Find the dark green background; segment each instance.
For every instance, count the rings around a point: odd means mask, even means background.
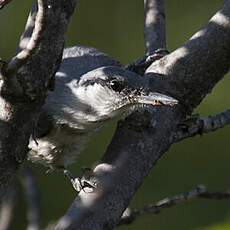
[[[205,136],[192,138],[175,145],[158,162],[132,201],[131,207],[138,208],[149,202],[154,202],[167,196],[189,190],[198,184],[204,184],[211,189],[225,189],[230,187],[229,172],[230,150],[230,143],[229,138],[230,126]],[[67,34],[66,46],[79,44],[93,46],[109,54],[124,63],[128,63],[137,58],[142,56],[144,52],[143,37],[143,4],[141,0],[80,0]],[[230,200],[218,201],[194,200],[163,211],[158,215],[149,215],[141,218],[132,225],[121,229],[143,229],[148,230],[153,229],[160,230],[219,229],[230,229],[226,223],[230,222]],[[182,45],[192,34],[205,24],[208,20],[221,6],[222,0],[167,0],[167,37],[168,47],[171,51]],[[75,197],[75,193],[64,177],[58,173],[45,174],[46,169],[39,165],[34,166],[40,188],[43,213],[43,227],[49,222],[54,221],[62,215]],[[0,56],[4,59],[10,58],[14,53],[28,13],[31,3],[30,1],[15,0],[0,13]],[[227,75],[206,98],[195,112],[205,115],[216,113],[230,107],[229,98],[230,79]],[[77,174],[81,166],[90,166],[100,158],[110,140],[116,124],[110,124],[88,147],[72,170]],[[22,195],[19,199],[20,205],[17,209],[13,228],[18,230],[25,229],[26,217],[24,213],[25,209],[25,203]]]

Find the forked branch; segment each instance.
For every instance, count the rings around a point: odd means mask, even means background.
[[[28,150],[28,142],[34,127],[34,123],[39,113],[41,107],[44,103],[47,92],[50,89],[56,72],[59,67],[61,61],[65,37],[65,33],[71,16],[75,8],[76,0],[38,0],[38,12],[36,16],[35,25],[32,35],[28,44],[7,64],[3,64],[3,71],[1,71],[0,100],[0,131],[0,192],[0,198],[4,195],[6,188],[10,181],[15,175],[18,168],[22,163],[26,157]]]
[[[95,229],[113,229],[119,222],[122,214],[129,204],[131,199],[143,181],[159,158],[167,151],[171,144],[173,144],[172,140],[182,120],[189,116],[192,111],[202,100],[207,95],[217,82],[221,80],[229,68],[230,52],[230,0],[227,0],[220,11],[216,13],[207,25],[184,45],[168,55],[153,63],[149,68],[145,76],[149,81],[149,87],[153,90],[166,93],[179,99],[179,105],[174,107],[160,107],[153,110],[141,112],[137,112],[128,117],[125,121],[120,122],[113,138],[100,164],[94,168],[94,175],[98,184],[100,189],[92,193],[88,194],[81,192],[69,209],[57,225],[57,229],[78,229],[82,230]],[[159,84],[155,84],[157,79]]]

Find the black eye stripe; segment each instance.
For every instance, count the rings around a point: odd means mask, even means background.
[[[102,79],[94,79],[92,80],[88,80],[82,83],[82,86],[86,86],[85,87],[96,84],[99,84],[103,86],[106,86],[106,82]]]
[[[117,92],[120,92],[125,88],[126,82],[119,79],[114,78],[105,80],[103,79],[97,78],[99,79],[92,79],[82,82],[81,85],[86,87],[91,85],[98,84],[102,85],[102,86],[106,87],[106,86]]]

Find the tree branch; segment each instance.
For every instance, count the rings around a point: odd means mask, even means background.
[[[144,8],[145,14],[144,27],[145,43],[146,51],[146,55],[148,55],[152,54],[158,49],[166,49],[166,45],[165,26],[165,15],[164,4],[164,0],[144,0]]]
[[[13,0],[0,0],[0,9],[1,9],[6,5],[12,1]]]
[[[29,43],[35,26],[35,22],[38,9],[37,1],[34,1],[31,11],[28,17],[24,32],[22,34],[20,40],[18,51],[19,52],[25,49]]]
[[[32,171],[29,167],[26,167],[24,170],[24,174],[22,180],[24,188],[27,201],[27,230],[39,230],[41,226],[41,215],[40,198],[38,190],[38,187]]]
[[[200,198],[216,200],[229,199],[230,197],[230,191],[218,192],[211,192],[207,191],[206,187],[202,185],[199,185],[190,191],[170,197],[165,198],[161,200],[154,204],[149,204],[145,205],[142,209],[138,210],[136,209],[132,211],[127,212],[127,215],[124,215],[121,219],[119,223],[119,225],[125,225],[133,223],[136,219],[144,215],[149,214],[159,214],[163,209],[167,208],[172,207],[178,204],[183,203],[192,199],[196,198]]]
[[[148,67],[155,61],[159,59],[168,54],[166,47],[165,24],[165,23],[164,0],[144,0],[144,29],[145,45],[146,49],[144,57],[136,60],[132,63],[127,66],[126,65],[126,69],[141,75],[143,75]]]
[[[26,48],[22,49],[16,56],[11,59],[7,66],[6,73],[7,74],[14,72],[15,72],[23,65],[29,60],[39,47],[42,34],[44,32],[45,24],[45,19],[48,9],[48,5],[42,0],[38,0],[38,11],[37,11],[35,23],[33,32],[28,44],[27,44]]]
[[[230,110],[227,110],[223,112],[218,114],[206,117],[200,117],[202,118],[196,117],[192,117],[179,124],[178,131],[176,131],[174,137],[173,136],[175,142],[197,135],[197,134],[202,135],[202,134],[212,132],[224,127],[225,126],[230,124]]]
[[[49,0],[48,2],[44,0],[39,0],[38,4],[40,8],[36,19],[36,23],[32,38],[26,50],[22,50],[17,56],[10,61],[8,68],[14,71],[7,71],[7,67],[0,72],[0,135],[0,197],[4,194],[4,190],[9,182],[13,177],[17,169],[25,158],[28,151],[28,141],[33,129],[36,118],[39,114],[39,111],[44,102],[47,92],[50,88],[56,72],[59,67],[62,55],[64,40],[64,35],[67,28],[70,17],[75,7],[75,0]]]
[[[230,4],[229,0],[226,0],[223,6],[223,8],[214,15],[206,26],[198,32],[186,43],[181,47],[170,54],[153,63],[146,71],[146,75],[150,78],[150,87],[158,89],[177,98],[186,109],[191,112],[212,89],[219,80],[221,80],[228,71],[230,63],[230,50],[229,46],[230,42],[230,25],[229,20]],[[159,74],[158,78],[150,77],[155,74]]]
[[[0,209],[0,229],[3,230],[10,230],[11,228],[12,221],[14,214],[14,209],[16,205],[16,201],[17,201],[16,197],[15,184],[14,186],[13,184],[8,187],[7,192],[1,202]]]
[[[132,197],[159,158],[167,151],[171,144],[179,123],[184,120],[201,101],[205,96],[222,77],[227,71],[229,67],[230,53],[230,0],[224,2],[225,3],[221,11],[216,14],[211,20],[208,25],[182,47],[178,49],[171,54],[153,63],[149,68],[145,77],[148,78],[150,89],[160,92],[166,92],[180,100],[180,104],[174,108],[165,107],[161,107],[133,114],[124,121],[120,122],[112,141],[109,146],[106,153],[102,159],[102,163],[95,167],[93,180],[98,184],[98,189],[92,193],[88,194],[81,192],[67,212],[62,218],[55,229],[96,229],[113,229],[119,222],[122,214],[128,205]],[[164,78],[156,77],[164,75]]]

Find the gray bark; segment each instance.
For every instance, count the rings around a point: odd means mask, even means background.
[[[181,101],[177,107],[162,107],[134,113],[125,120],[120,122],[113,138],[100,164],[95,167],[92,178],[99,188],[91,193],[81,192],[55,228],[60,229],[113,229],[120,221],[121,216],[135,193],[156,162],[177,139],[179,133],[180,137],[184,138],[180,125],[183,121],[222,78],[229,68],[230,60],[230,0],[226,0],[222,8],[210,21],[206,26],[195,35],[184,45],[170,54],[151,64],[143,76],[148,80],[150,89],[163,93],[167,93]],[[19,53],[8,63],[1,62],[0,69],[0,180],[0,198],[15,174],[17,169],[26,157],[28,141],[48,90],[52,88],[55,73],[60,64],[64,42],[64,35],[71,15],[75,5],[75,0],[49,0],[51,1],[38,0],[38,13],[35,19],[34,14],[29,19],[26,29],[19,46]],[[145,27],[146,53],[150,54],[160,48],[165,48],[165,27],[163,1],[145,0]],[[27,45],[23,43],[23,38],[32,37]],[[5,5],[11,1],[0,1],[0,7]],[[123,74],[131,74],[128,70]]]
[[[59,222],[56,229],[113,229],[119,222],[122,214],[128,205],[133,196],[157,161],[169,148],[175,141],[175,135],[178,131],[178,126],[193,110],[211,90],[217,82],[221,80],[228,70],[230,62],[230,1],[227,0],[220,11],[216,13],[207,25],[195,35],[184,45],[172,53],[153,63],[147,70],[145,75],[149,80],[149,85],[151,89],[160,92],[167,93],[180,101],[179,105],[173,108],[163,107],[142,112],[137,112],[128,117],[125,121],[121,121],[118,126],[115,134],[101,162],[94,170],[94,179],[97,183],[99,188],[92,193],[88,193],[81,192],[69,209]]]
[[[54,74],[59,66],[62,54],[64,42],[64,36],[70,17],[73,12],[75,4],[75,0],[66,1],[64,0],[50,0],[48,4],[47,1],[38,0],[38,16],[36,20],[35,27],[32,37],[32,41],[29,42],[27,47],[21,55],[17,55],[9,62],[1,66],[0,76],[0,139],[0,197],[1,197],[10,181],[14,176],[18,168],[25,158],[28,150],[27,147],[29,138],[33,129],[34,123],[46,96],[47,90],[51,88]]]
[[[144,0],[145,4],[145,21],[144,25],[145,25],[144,31],[145,41],[146,53],[147,55],[151,54],[155,51],[160,48],[166,48],[166,44],[165,25],[165,15],[164,4],[164,0],[158,1],[160,0]]]
[[[198,198],[214,200],[230,199],[230,193],[229,191],[213,192],[208,191],[206,187],[202,185],[199,185],[191,190],[171,197],[167,197],[161,200],[156,203],[152,203],[145,205],[142,209],[136,210],[128,210],[126,215],[122,215],[121,221],[120,221],[119,225],[130,224],[140,217],[147,214],[158,214],[163,210],[171,207],[181,203],[190,201],[191,199]]]

